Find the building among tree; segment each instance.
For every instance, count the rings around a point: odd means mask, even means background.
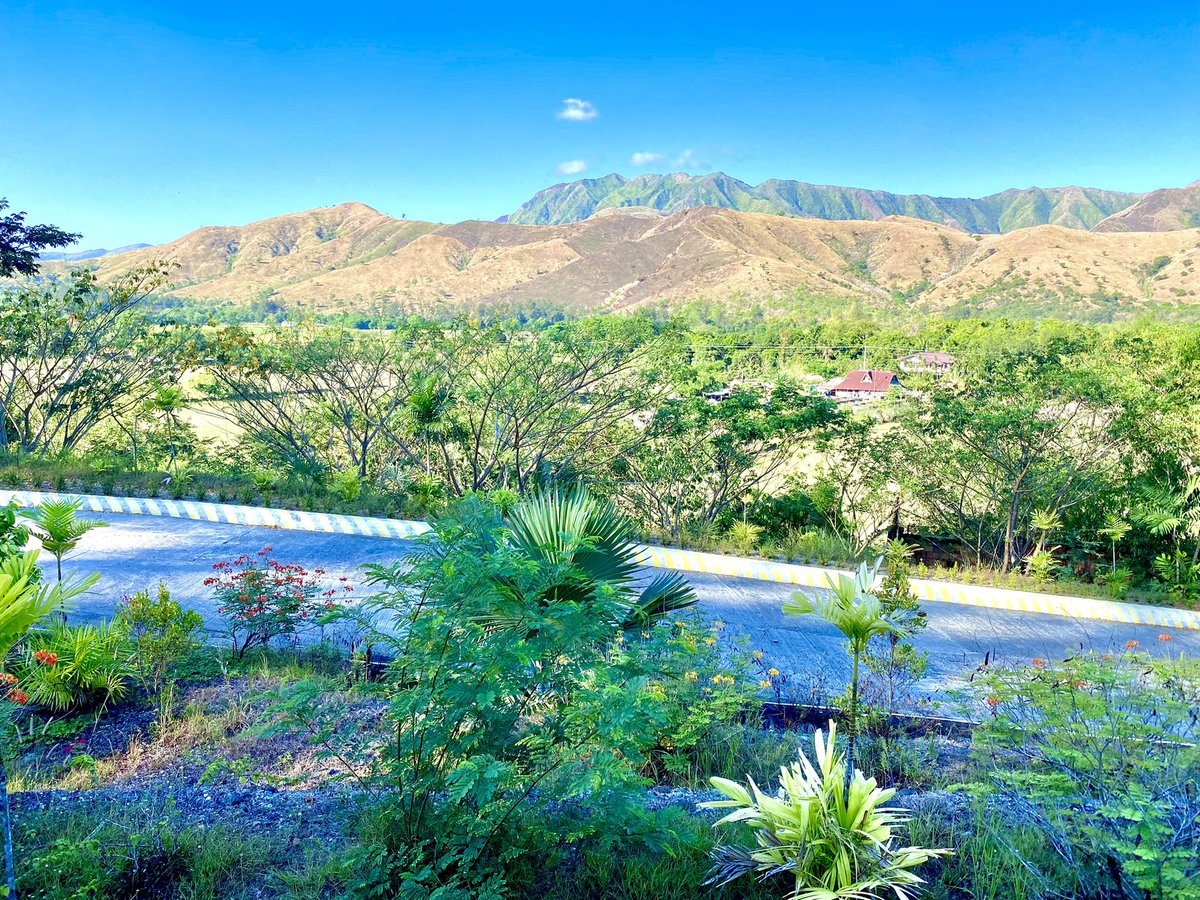
[[[920,351],[904,357],[899,361],[899,367],[902,372],[931,374],[937,376],[943,376],[949,372],[955,361],[954,355],[943,352],[933,351]]]
[[[853,370],[829,390],[829,396],[837,400],[856,400],[867,401],[883,399],[891,390],[904,390],[903,386],[894,372],[883,370]]]

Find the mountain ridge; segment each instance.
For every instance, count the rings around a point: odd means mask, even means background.
[[[815,298],[826,304],[962,314],[1067,315],[1102,318],[1200,305],[1200,229],[1159,232],[1092,232],[1046,224],[997,235],[978,235],[911,217],[887,216],[877,220],[830,220],[790,217],[704,206],[660,216],[641,208],[615,209],[571,224],[536,227],[479,220],[448,224],[393,219],[362,203],[346,203],[233,226],[202,227],[170,243],[90,261],[102,278],[115,277],[158,258],[179,264],[169,294],[204,301],[245,304],[266,300],[330,313],[385,309],[431,316],[542,305],[576,312],[629,310],[650,306],[677,307],[700,299],[738,310],[755,303],[782,312]],[[69,270],[67,263],[47,263],[47,276]]]
[[[979,198],[940,197],[927,194],[898,194],[881,190],[818,184],[782,179],[769,179],[754,187],[720,171],[694,177],[685,173],[645,174],[630,178],[614,173],[597,178],[558,183],[542,190],[500,221],[528,225],[554,225],[580,221],[602,209],[617,207],[646,207],[669,213],[700,206],[713,206],[747,212],[766,212],[797,217],[836,220],[877,220],[888,215],[905,215],[979,234],[1003,233],[1049,223],[1086,230],[1141,200],[1142,194],[1083,187],[1009,189]]]

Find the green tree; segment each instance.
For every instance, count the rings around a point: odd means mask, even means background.
[[[78,240],[81,235],[67,232],[53,225],[26,225],[24,211],[0,215],[0,279],[16,275],[32,276],[38,273],[38,255],[41,250],[66,246]],[[9,208],[8,200],[0,197],[0,213]]]
[[[64,279],[34,282],[0,292],[0,391],[0,449],[18,449],[27,453],[46,454],[79,449],[99,423],[139,410],[160,384],[174,381],[192,346],[190,329],[155,328],[148,322],[144,304],[152,291],[166,283],[169,267],[162,262],[137,268],[106,286],[99,285],[93,272],[79,271]]]
[[[835,420],[834,404],[786,381],[769,391],[735,390],[728,398],[714,403],[699,395],[663,401],[629,452],[611,461],[608,489],[657,529],[677,540],[687,528],[714,523],[743,499],[778,475],[796,454],[799,441]]]
[[[898,691],[906,689],[913,682],[923,676],[928,666],[928,657],[911,643],[911,638],[927,626],[927,618],[911,588],[911,557],[916,548],[900,540],[892,540],[886,545],[883,558],[885,566],[881,580],[873,592],[880,602],[883,615],[895,628],[869,642],[865,657],[866,665],[871,672],[882,678],[885,691],[884,705],[889,714],[895,711]]]

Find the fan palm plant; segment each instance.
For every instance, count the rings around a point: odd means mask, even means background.
[[[34,525],[43,549],[55,556],[58,582],[63,583],[62,563],[66,554],[74,550],[83,536],[97,528],[106,527],[107,523],[99,520],[82,518],[78,516],[83,501],[77,500],[47,500],[25,515]],[[65,623],[65,611],[60,610]]]
[[[849,653],[852,659],[852,673],[848,722],[847,761],[846,779],[848,785],[854,766],[854,754],[857,730],[860,661],[872,638],[898,631],[898,626],[887,618],[881,600],[872,592],[882,561],[878,558],[872,566],[861,563],[854,577],[839,574],[837,578],[828,577],[829,591],[825,594],[813,598],[798,592],[783,604],[783,614],[791,616],[817,615],[837,628],[847,640]]]
[[[952,851],[894,846],[894,830],[908,820],[903,811],[883,805],[895,795],[895,789],[878,789],[875,779],[865,779],[861,772],[851,774],[845,758],[836,751],[836,727],[831,720],[827,742],[819,729],[814,736],[816,767],[802,751],[799,760],[782,769],[779,796],[764,793],[751,778],[746,786],[723,778],[712,778],[710,784],[729,799],[700,803],[701,808],[734,810],[714,824],[743,823],[754,829],[757,847],[719,846],[713,850],[714,864],[708,883],[723,886],[745,874],[756,873],[763,878],[788,873],[794,879],[788,900],[867,900],[885,893],[907,900],[923,881],[912,869],[926,861]]]
[[[694,605],[697,600],[691,586],[677,573],[661,573],[640,591],[635,583],[641,566],[634,526],[609,503],[581,488],[568,492],[555,490],[524,500],[513,509],[506,524],[507,540],[510,545],[532,559],[563,569],[564,575],[549,592],[545,600],[568,599],[585,602],[604,586],[616,592],[625,613],[619,626],[626,630],[643,628],[666,616]]]

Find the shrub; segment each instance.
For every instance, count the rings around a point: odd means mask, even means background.
[[[550,496],[515,511],[507,524],[497,508],[478,498],[467,499],[437,523],[436,533],[422,540],[420,553],[393,567],[373,567],[371,579],[381,590],[362,606],[385,623],[371,638],[394,658],[384,689],[388,702],[385,729],[395,736],[372,759],[357,734],[341,734],[321,690],[290,691],[285,711],[311,733],[325,752],[345,757],[367,789],[380,788],[386,828],[359,856],[351,896],[430,896],[464,898],[499,896],[504,887],[504,867],[523,851],[506,851],[500,839],[518,818],[524,823],[556,804],[587,796],[589,804],[609,811],[641,799],[629,789],[642,785],[638,773],[665,720],[666,694],[653,662],[626,633],[632,610],[650,610],[625,579],[624,540],[592,540],[588,535],[614,535],[591,518],[594,511],[584,500]],[[583,825],[580,839],[604,827],[598,822]],[[565,525],[538,538],[550,520]]]
[[[875,781],[855,772],[847,790],[845,758],[835,749],[836,725],[830,721],[828,743],[820,730],[815,734],[816,768],[802,752],[799,760],[781,771],[780,797],[766,795],[752,779],[746,786],[723,778],[712,778],[711,785],[730,799],[701,803],[702,808],[733,810],[713,827],[740,822],[754,829],[757,847],[719,846],[713,850],[714,867],[708,883],[722,886],[752,872],[764,879],[788,873],[795,887],[787,895],[794,900],[831,900],[835,898],[867,897],[886,891],[900,898],[912,897],[921,880],[911,869],[950,851],[895,846],[893,831],[907,820],[902,811],[883,806],[896,791],[878,788]]]
[[[1200,858],[1194,852],[1200,840],[1200,751],[1193,739],[1200,696],[1200,663],[1186,658],[1162,659],[1134,651],[1137,643],[1131,640],[1128,652],[1117,657],[1094,653],[1077,654],[1055,665],[1039,658],[1029,666],[985,670],[974,682],[969,696],[977,715],[982,710],[984,723],[975,731],[975,749],[990,778],[990,785],[1028,806],[1055,845],[1070,850],[1081,895],[1200,898]]]
[[[328,586],[322,579],[326,573],[320,569],[310,572],[296,564],[279,563],[270,556],[271,548],[266,547],[255,555],[244,554],[233,560],[214,564],[216,574],[205,579],[205,585],[213,588],[219,612],[224,619],[235,659],[241,660],[248,650],[256,646],[267,646],[275,638],[296,636],[300,631],[317,626],[319,616],[336,608],[340,590],[350,590],[344,579],[340,585]]]
[[[25,642],[25,656],[18,674],[32,703],[58,711],[105,706],[126,696],[135,671],[130,659],[131,649],[125,629],[114,623],[70,626],[60,624],[45,631],[31,633]]]
[[[737,552],[748,554],[755,548],[763,531],[760,527],[752,523],[743,521],[744,522],[736,522],[729,528],[727,536],[730,543]]]
[[[133,645],[133,665],[143,686],[154,698],[162,715],[170,712],[170,692],[166,683],[169,670],[189,653],[200,646],[199,634],[204,625],[202,617],[194,610],[183,610],[179,603],[172,599],[166,585],[160,581],[154,597],[147,589],[122,599],[116,609],[116,622],[125,629]]]

